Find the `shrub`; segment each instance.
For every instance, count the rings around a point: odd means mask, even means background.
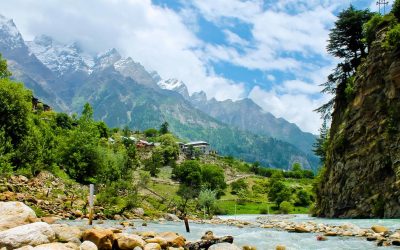
[[[384,43],[384,46],[391,49],[396,49],[400,48],[400,24],[398,24],[395,26],[390,30],[387,33],[386,39]]]
[[[284,202],[281,202],[279,206],[280,210],[281,213],[286,214],[290,213],[293,209],[293,207],[291,203],[287,201],[282,201]]]

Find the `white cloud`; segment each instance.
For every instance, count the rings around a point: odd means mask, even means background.
[[[280,93],[275,88],[269,91],[261,89],[259,86],[255,86],[250,92],[249,97],[252,99],[265,110],[271,113],[277,117],[281,117],[284,118],[290,122],[297,124],[302,130],[317,134],[322,122],[319,114],[313,111],[328,101],[329,98],[325,96],[315,99],[311,99],[306,93],[292,93],[288,92],[284,93]]]
[[[243,97],[244,89],[243,84],[236,84],[229,80],[218,76],[208,69],[207,65],[201,60],[199,49],[204,46],[202,41],[197,38],[186,20],[193,12],[187,10],[177,13],[169,9],[153,5],[150,0],[108,0],[62,1],[44,0],[40,1],[30,0],[17,0],[13,1],[0,1],[1,12],[14,19],[25,39],[33,39],[34,35],[47,34],[60,41],[68,43],[77,40],[82,44],[84,48],[94,52],[105,50],[114,47],[121,51],[124,55],[129,56],[140,62],[146,67],[156,70],[165,78],[178,78],[184,81],[191,92],[203,90],[211,97],[237,99]]]

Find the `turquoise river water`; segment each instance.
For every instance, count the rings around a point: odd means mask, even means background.
[[[234,237],[234,243],[239,246],[249,245],[254,246],[261,250],[275,249],[276,245],[285,245],[288,250],[295,249],[303,249],[307,250],[320,249],[355,249],[359,250],[378,249],[400,249],[400,247],[377,247],[375,242],[368,242],[365,238],[349,237],[329,237],[327,241],[316,241],[317,234],[313,233],[291,233],[274,229],[265,229],[257,227],[249,227],[239,228],[234,226],[205,224],[190,223],[191,233],[186,233],[183,222],[147,222],[147,226],[143,227],[141,221],[135,221],[135,228],[129,228],[125,232],[150,231],[162,232],[165,231],[172,231],[181,234],[188,240],[198,240],[208,230],[213,231],[214,235],[220,236],[231,235]],[[400,229],[400,219],[327,219],[315,218],[304,215],[288,216],[285,220],[292,221],[314,221],[317,223],[322,223],[328,225],[340,225],[346,223],[351,223],[363,228],[369,228],[375,224],[386,226],[392,230]],[[246,221],[256,221],[256,218],[264,215],[239,215],[235,216],[221,216],[220,219],[234,219]],[[105,221],[104,224],[98,225],[102,227],[118,227],[118,221]],[[77,224],[82,225],[83,221],[72,221],[68,224]],[[266,215],[270,218],[274,218],[274,215]]]

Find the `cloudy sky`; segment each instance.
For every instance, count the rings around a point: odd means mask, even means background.
[[[149,69],[158,71],[163,78],[179,78],[186,83],[191,93],[202,90],[206,92],[209,98],[214,97],[219,100],[249,97],[266,110],[277,116],[297,124],[302,130],[317,133],[320,123],[319,115],[312,111],[330,98],[319,93],[321,85],[335,64],[335,60],[326,54],[325,50],[328,33],[335,20],[335,15],[351,3],[359,8],[369,8],[376,11],[376,0],[234,0],[62,0],[5,0],[0,2],[0,14],[12,18],[26,40],[33,39],[36,35],[47,34],[64,43],[79,42],[84,48],[92,53],[100,52],[115,47],[125,56],[130,56]]]

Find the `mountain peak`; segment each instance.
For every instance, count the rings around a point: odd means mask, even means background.
[[[41,36],[36,36],[33,41],[35,44],[40,45],[46,47],[52,46],[53,42],[53,38],[49,36],[45,35],[39,35]]]
[[[177,92],[182,95],[185,99],[189,99],[189,95],[188,90],[184,82],[175,78],[169,78],[171,79],[163,80],[162,80],[158,82],[158,86],[163,89],[165,89]]]
[[[95,59],[96,66],[103,68],[113,65],[122,58],[118,51],[114,48],[111,49],[103,53],[100,53]]]
[[[1,15],[0,16],[0,48],[6,49],[7,50],[11,50],[19,48],[24,48],[25,44],[23,39],[12,19],[9,19]]]
[[[205,92],[203,91],[199,91],[201,92],[196,92],[191,95],[191,97],[190,97],[192,101],[196,103],[196,102],[199,103],[206,103],[207,101],[207,96]]]

